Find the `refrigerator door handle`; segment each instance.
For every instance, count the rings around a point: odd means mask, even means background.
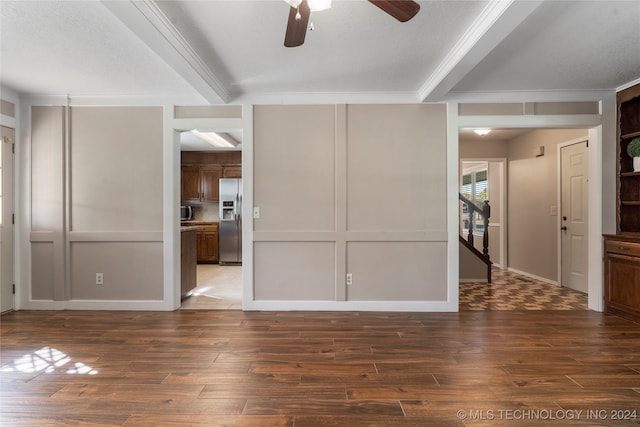
[[[234,206],[234,221],[237,227],[238,219],[238,211],[237,213],[238,208],[238,204],[239,200],[237,192],[236,194]]]

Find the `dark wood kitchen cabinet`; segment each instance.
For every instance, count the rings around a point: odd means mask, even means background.
[[[219,202],[219,180],[222,176],[222,167],[215,165],[181,165],[181,203],[186,204],[209,202]]]
[[[242,169],[241,165],[225,165],[223,168],[223,178],[241,178],[242,176]]]
[[[198,226],[197,239],[197,259],[198,263],[218,263],[219,259],[218,224],[214,224],[210,225]]]
[[[635,320],[640,322],[640,172],[633,172],[632,160],[626,152],[628,144],[635,138],[640,137],[640,84],[618,92],[617,97],[618,114],[617,141],[617,185],[616,200],[617,204],[616,227],[616,235],[604,235],[604,265],[605,311]]]
[[[197,231],[194,229],[187,229],[182,231],[181,232],[181,296],[184,297],[190,293],[196,286],[197,280]]]
[[[181,203],[190,205],[195,204],[219,202],[219,182],[220,178],[241,178],[241,157],[242,153],[240,151],[226,152],[206,152],[184,151],[181,154]]]
[[[605,307],[607,312],[629,318],[636,321],[640,320],[640,236],[636,237],[616,235],[605,235],[604,273],[605,289]]]

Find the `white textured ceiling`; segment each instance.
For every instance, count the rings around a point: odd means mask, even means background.
[[[364,0],[335,0],[330,10],[312,13],[313,28],[302,47],[284,48],[283,43],[289,6],[283,0],[115,1],[0,1],[0,84],[21,93],[96,98],[161,99],[172,103],[305,102],[416,102],[445,100],[457,93],[516,91],[581,91],[612,90],[640,77],[640,1],[586,0],[582,1],[532,0],[419,1],[422,10],[408,23],[401,24]]]

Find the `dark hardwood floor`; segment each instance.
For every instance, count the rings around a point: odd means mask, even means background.
[[[138,312],[18,311],[1,316],[1,378],[0,425],[5,426],[446,426],[458,425],[543,426],[639,426],[640,413],[640,326],[622,319],[586,310],[564,311],[474,311],[455,313],[378,313],[195,311],[181,310],[173,312]]]

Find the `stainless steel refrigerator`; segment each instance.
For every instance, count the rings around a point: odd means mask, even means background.
[[[220,264],[240,264],[242,260],[242,179],[232,178],[224,178],[219,180],[219,260]]]

